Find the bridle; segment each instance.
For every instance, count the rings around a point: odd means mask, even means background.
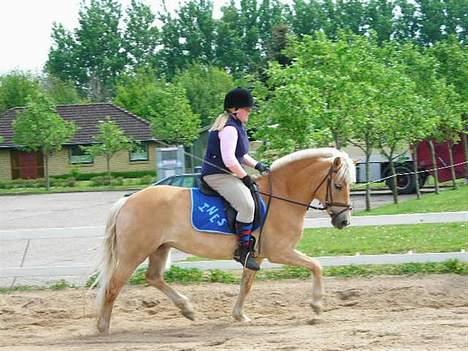
[[[268,201],[265,215],[259,231],[259,237],[258,252],[261,253],[262,241],[262,236],[264,225],[268,216],[269,211],[272,198],[280,200],[297,205],[305,207],[307,209],[326,210],[332,207],[342,207],[343,209],[337,213],[329,212],[332,222],[341,214],[346,211],[352,209],[352,205],[333,201],[333,195],[331,187],[332,185],[332,179],[333,173],[337,173],[339,169],[335,170],[333,163],[326,175],[314,190],[312,198],[314,199],[317,192],[326,181],[326,197],[325,202],[322,207],[313,206],[309,203],[305,203],[289,199],[281,196],[273,195],[272,190],[272,178],[271,173],[267,174],[269,189],[269,193],[262,192],[255,187],[253,191],[268,197]]]
[[[332,207],[342,207],[343,209],[337,213],[330,213],[331,218],[333,219],[348,210],[351,210],[352,208],[351,204],[347,204],[339,202],[335,202],[333,199],[333,193],[331,188],[332,184],[332,179],[333,173],[337,173],[339,169],[335,170],[333,165],[331,165],[329,170],[326,175],[314,190],[312,198],[315,198],[315,195],[326,181],[326,194],[325,203],[320,207],[315,206],[305,203],[289,199],[281,196],[273,195],[272,190],[272,184],[271,173],[268,173],[267,175],[269,182],[269,194],[258,190],[257,191],[261,194],[269,197],[268,208],[272,198],[280,200],[297,205],[305,207],[308,209],[326,210]]]

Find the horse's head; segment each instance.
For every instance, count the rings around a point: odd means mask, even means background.
[[[274,198],[290,203],[308,208],[316,208],[309,205],[314,198],[318,200],[323,204],[322,210],[326,210],[329,214],[335,227],[341,229],[350,224],[350,213],[351,209],[350,194],[351,185],[355,180],[355,165],[346,153],[333,148],[320,148],[296,151],[277,160],[272,165],[272,175],[266,179],[270,179],[270,190],[265,195],[272,193]],[[268,181],[264,178],[260,180],[263,189],[268,189]],[[271,188],[274,177],[280,197]],[[278,187],[278,183],[284,185]]]
[[[339,229],[342,229],[350,224],[351,201],[350,196],[351,185],[355,180],[355,170],[354,165],[347,155],[343,153],[343,156],[335,156],[329,167],[327,175],[317,188],[322,187],[321,191],[317,192],[317,196],[324,206],[331,218],[333,226]]]

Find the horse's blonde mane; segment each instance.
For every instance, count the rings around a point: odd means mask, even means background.
[[[287,155],[273,162],[271,169],[276,170],[281,168],[293,162],[302,160],[306,159],[325,158],[332,158],[339,157],[343,160],[342,165],[337,174],[337,181],[341,182],[343,180],[348,184],[355,182],[356,178],[356,172],[354,163],[347,154],[346,152],[333,148],[318,148],[314,149],[308,149],[297,151],[293,153]]]

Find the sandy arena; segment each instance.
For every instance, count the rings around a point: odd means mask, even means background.
[[[235,322],[230,315],[239,286],[223,284],[175,285],[177,289],[191,298],[197,314],[195,323],[181,316],[167,298],[154,288],[127,286],[118,299],[111,323],[111,334],[107,336],[97,335],[94,328],[93,294],[81,289],[16,292],[0,295],[0,350],[18,351],[57,350],[65,351],[82,350],[176,350],[180,351],[233,350],[312,350],[316,351],[351,350],[468,350],[468,277],[453,275],[428,275],[412,277],[386,277],[350,279],[340,278],[326,278],[325,312],[316,319],[308,305],[312,282],[296,280],[268,282],[257,282],[246,305],[246,313],[254,320],[247,324]]]

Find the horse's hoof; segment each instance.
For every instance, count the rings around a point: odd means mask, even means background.
[[[183,316],[192,321],[196,320],[195,319],[195,315],[193,311],[187,310],[182,310],[181,312]]]
[[[97,327],[97,329],[100,335],[108,335],[109,333],[109,327],[106,323],[98,322]]]
[[[314,312],[318,315],[320,315],[322,312],[322,305],[319,303],[315,304],[317,303],[311,303],[310,305]]]
[[[234,319],[240,322],[246,323],[251,322],[251,319],[244,314],[239,314],[241,315],[233,315]]]

